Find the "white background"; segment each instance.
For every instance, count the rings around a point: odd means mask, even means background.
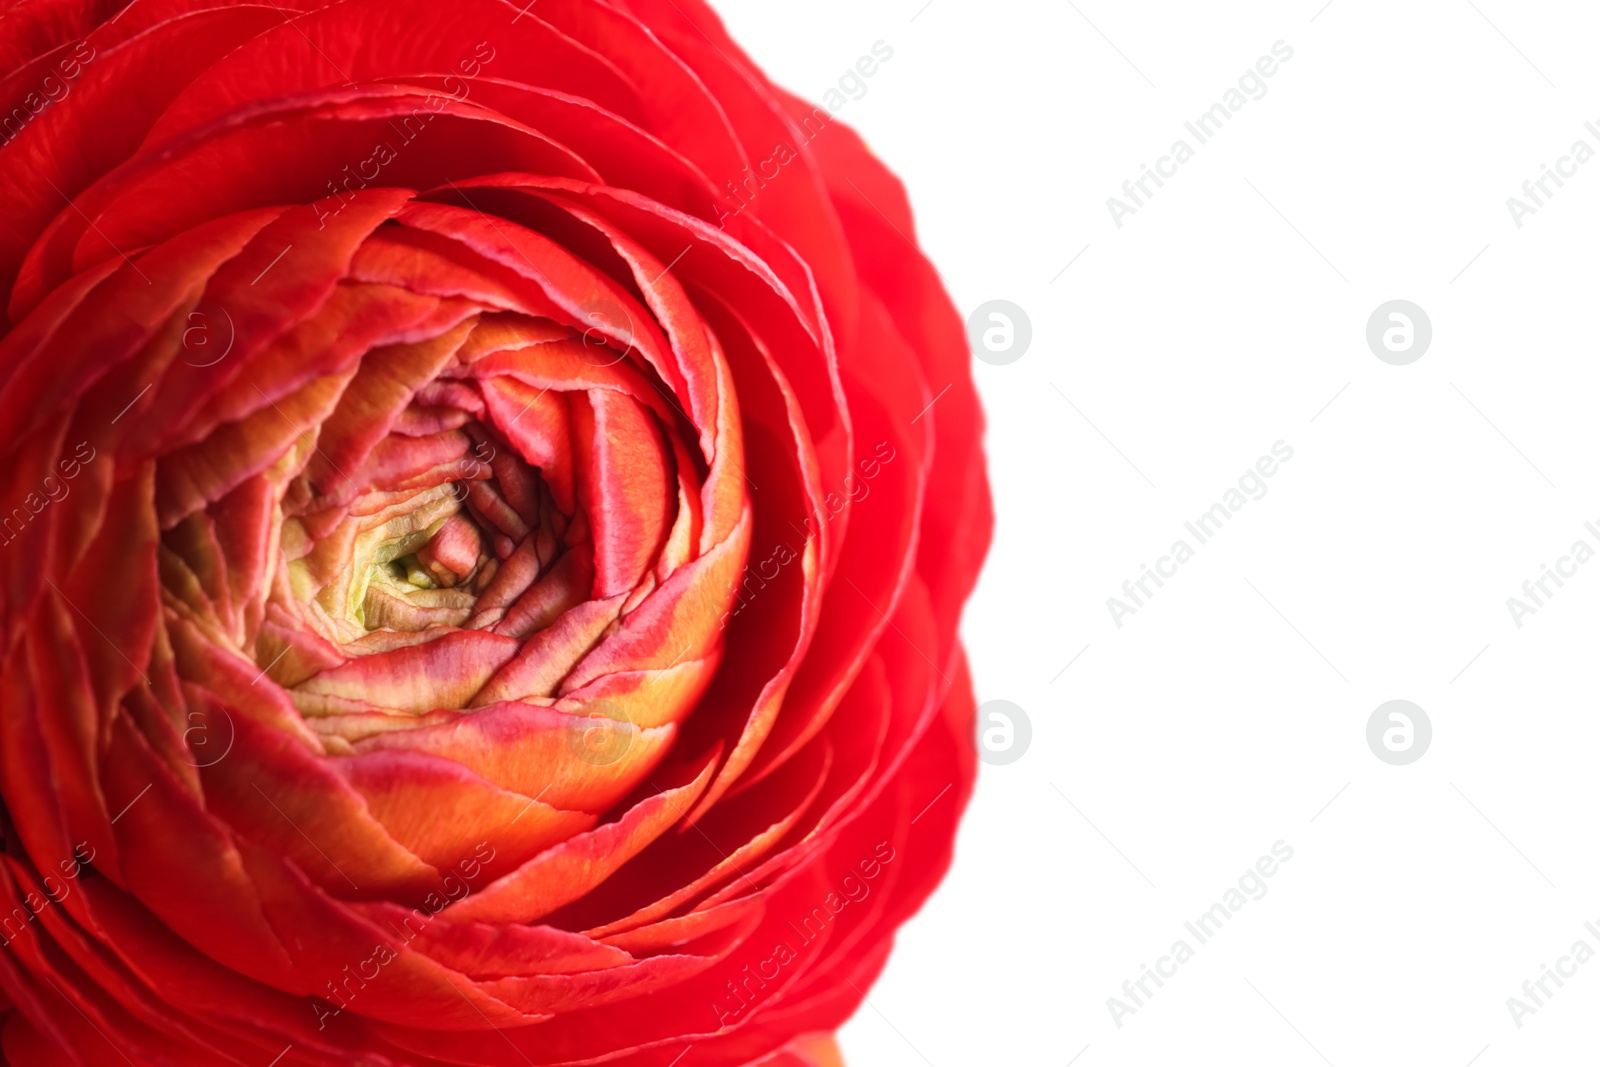
[[[890,967],[841,1037],[850,1067],[1068,1064],[1497,1065],[1594,1062],[1600,959],[1584,966],[1518,1028],[1505,1002],[1581,939],[1600,952],[1600,864],[1596,858],[1594,640],[1600,629],[1600,559],[1584,567],[1518,628],[1505,602],[1600,524],[1594,262],[1600,159],[1586,165],[1518,229],[1505,201],[1600,124],[1599,16],[1590,5],[1481,0],[1188,3],[718,0],[735,36],[779,82],[816,100],[878,39],[895,54],[840,113],[909,184],[920,234],[964,314],[993,297],[1018,303],[1032,319],[1032,347],[1010,366],[974,365],[986,409],[999,528],[965,627],[981,700],[1011,699],[1032,718],[1032,747],[1011,766],[984,766],[948,880],[903,934]],[[1118,629],[1105,602],[1158,557],[1280,439],[1295,451],[1256,499]],[[1365,723],[1378,704],[1397,697],[1426,709],[1435,737],[1419,762],[1390,767],[1367,749]],[[1433,322],[1432,347],[1408,367],[1379,362],[1365,344],[1367,317],[1396,297],[1420,304]],[[1209,944],[1184,930],[1280,839],[1295,853]],[[1184,130],[1281,39],[1295,54],[1206,145]],[[1197,154],[1119,229],[1105,203],[1182,136]],[[1182,937],[1197,954],[1118,1028],[1106,1002]]]

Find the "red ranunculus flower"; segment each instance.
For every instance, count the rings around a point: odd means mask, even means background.
[[[19,1065],[793,1065],[838,1063],[831,1036],[884,964],[892,934],[941,877],[973,775],[972,694],[955,630],[991,528],[977,408],[960,320],[919,251],[903,191],[846,127],[768,84],[698,0],[267,0],[3,0],[0,10],[0,286],[8,325],[0,347],[0,585],[1,1003],[4,1057]]]

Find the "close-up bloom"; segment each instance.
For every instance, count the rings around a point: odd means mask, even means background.
[[[268,0],[6,0],[0,4],[0,463],[0,835],[0,1046],[11,1065],[644,1065],[839,1064],[832,1034],[861,1004],[900,927],[943,877],[975,774],[973,692],[956,628],[990,540],[990,501],[964,325],[917,243],[905,190],[847,126],[770,83],[700,0]]]

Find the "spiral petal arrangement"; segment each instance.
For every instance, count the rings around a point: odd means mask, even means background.
[[[770,85],[698,0],[352,0],[263,5],[212,0],[9,0],[0,6],[0,242],[0,450],[0,832],[0,1045],[9,1064],[260,1065],[838,1065],[831,1038],[883,965],[894,933],[942,877],[973,775],[972,694],[955,627],[988,543],[990,520],[977,408],[960,321],[918,249],[904,192],[847,127]]]

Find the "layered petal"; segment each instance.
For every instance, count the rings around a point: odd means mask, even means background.
[[[771,85],[699,0],[225,2],[189,0],[23,0],[0,9],[0,287],[6,319],[0,343],[0,750],[0,1047],[12,1064],[570,1065],[839,1067],[830,1033],[860,1002],[901,924],[940,879],[973,777],[972,696],[956,625],[987,546],[991,513],[962,325],[919,251],[903,189],[847,128]]]

